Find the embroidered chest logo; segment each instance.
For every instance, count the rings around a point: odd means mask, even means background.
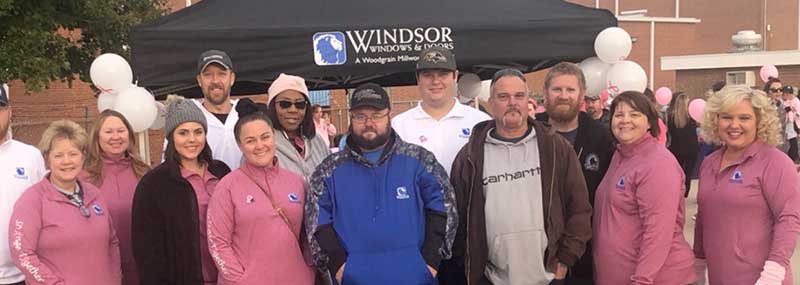
[[[289,193],[291,194],[288,194],[288,200],[293,203],[299,203],[300,201],[297,195],[298,194],[293,193]]]
[[[589,153],[586,157],[584,163],[584,167],[586,170],[593,171],[599,171],[599,158],[596,154],[592,153]]]
[[[616,184],[616,189],[617,191],[621,191],[625,189],[625,178],[624,176],[620,178],[620,179]]]
[[[24,179],[28,179],[25,168],[23,167],[16,167],[15,173],[14,176],[15,178]]]
[[[419,137],[419,141],[422,143],[424,143],[429,139],[426,136],[422,135]]]
[[[407,190],[406,188],[401,186],[396,189],[396,199],[401,200],[405,199],[409,199],[410,197],[407,192]]]
[[[101,208],[99,204],[94,204],[93,203],[92,208],[95,214],[99,216],[104,214],[102,213],[104,213],[102,208]]]
[[[736,170],[731,177],[730,182],[732,183],[736,183],[741,184],[743,181],[743,174],[740,170]]]
[[[459,136],[459,137],[464,138],[469,138],[471,134],[471,129],[469,128],[462,128],[460,133]]]

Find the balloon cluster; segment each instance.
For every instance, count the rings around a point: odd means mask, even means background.
[[[600,32],[594,41],[594,47],[597,57],[586,58],[579,65],[585,76],[587,85],[587,94],[596,95],[603,97],[603,103],[612,100],[614,96],[625,91],[636,91],[643,92],[647,86],[647,74],[640,65],[632,61],[626,60],[632,48],[632,41],[630,36],[624,29],[617,27],[609,27]]]
[[[149,128],[157,129],[162,128],[164,123],[163,116],[165,111],[163,104],[156,102],[153,95],[145,89],[132,84],[132,69],[124,58],[116,54],[107,53],[99,56],[92,63],[90,69],[90,75],[92,82],[101,92],[98,97],[98,110],[101,112],[107,109],[111,109],[120,112],[130,123],[135,132],[141,132]]]

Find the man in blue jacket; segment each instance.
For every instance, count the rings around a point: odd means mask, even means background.
[[[340,284],[437,284],[435,276],[441,260],[449,258],[457,224],[454,192],[444,169],[432,153],[419,146],[403,142],[391,127],[390,103],[388,95],[382,87],[369,83],[357,87],[351,98],[351,126],[345,149],[326,158],[317,168],[310,180],[310,190],[305,211],[305,223],[316,265],[329,271]]]

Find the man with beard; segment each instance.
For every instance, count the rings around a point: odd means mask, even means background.
[[[13,139],[10,130],[12,111],[9,100],[7,86],[0,81],[0,180],[4,186],[0,190],[0,214],[3,218],[0,223],[0,229],[7,234],[11,214],[16,201],[26,189],[42,180],[45,174],[45,167],[42,155],[36,148]],[[8,235],[3,235],[0,240],[0,284],[12,284],[16,285],[25,284],[23,275],[13,263],[9,248]]]
[[[440,47],[432,47],[421,52],[416,68],[417,87],[422,100],[418,106],[396,116],[392,121],[392,126],[403,140],[421,146],[434,153],[437,159],[449,173],[452,162],[458,150],[466,143],[470,136],[472,128],[476,123],[491,119],[488,115],[477,109],[458,103],[456,81],[458,74],[455,57],[448,49]]]
[[[572,143],[575,152],[578,156],[583,175],[588,191],[588,200],[593,206],[595,193],[609,166],[614,150],[613,141],[608,127],[604,127],[597,121],[584,112],[580,112],[580,105],[584,100],[586,85],[584,75],[577,65],[570,63],[562,62],[551,68],[546,75],[544,81],[545,113],[536,114],[537,120],[547,123],[558,133]],[[591,243],[588,243],[586,252],[572,268],[572,272],[567,279],[567,284],[593,284],[593,268],[591,252]]]
[[[310,189],[305,212],[305,223],[309,237],[312,241],[312,251],[317,267],[325,268],[342,284],[434,284],[440,260],[449,258],[457,224],[454,193],[444,169],[436,160],[432,153],[419,146],[404,142],[390,127],[390,104],[388,95],[382,87],[370,83],[358,86],[351,97],[351,125],[345,149],[326,157],[310,178]]]
[[[603,108],[603,103],[600,96],[597,94],[585,94],[584,99],[584,103],[586,107],[586,111],[590,116],[591,118],[600,123],[600,125],[606,128],[610,128],[610,113],[607,109]]]
[[[238,101],[230,99],[231,88],[236,80],[231,59],[224,51],[214,50],[208,50],[201,54],[198,60],[196,80],[204,95],[203,99],[192,100],[200,109],[204,115],[208,124],[207,133],[207,142],[211,149],[213,158],[222,161],[232,169],[238,168],[242,159],[242,154],[236,142],[233,131],[235,124],[238,120],[238,114],[235,108]],[[164,145],[166,149],[166,139]]]
[[[497,72],[492,79],[489,102],[494,120],[477,124],[469,141],[459,152],[453,164],[451,182],[454,186],[460,221],[453,250],[453,258],[447,264],[448,284],[563,284],[568,270],[584,253],[586,241],[591,237],[591,212],[585,184],[576,155],[567,141],[551,129],[527,115],[527,101],[530,92],[524,75],[516,69],[505,69]]]

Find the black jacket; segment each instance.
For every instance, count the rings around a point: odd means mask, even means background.
[[[597,188],[603,179],[608,169],[613,154],[615,150],[614,140],[609,127],[605,126],[599,121],[592,119],[586,112],[580,112],[578,116],[579,121],[578,126],[577,133],[573,147],[579,159],[584,176],[589,196],[590,203],[594,208],[594,199]],[[568,277],[568,284],[584,285],[593,284],[593,266],[591,242],[589,242],[585,253],[571,269],[571,273]],[[540,113],[536,115],[536,119],[543,122],[548,125],[548,115],[545,113]]]
[[[201,264],[200,231],[197,200],[191,184],[181,176],[180,167],[173,162],[165,162],[144,175],[137,186],[134,197],[132,213],[132,236],[133,252],[142,285],[203,285],[203,280]],[[208,167],[209,171],[220,179],[231,171],[223,162],[214,160]]]

